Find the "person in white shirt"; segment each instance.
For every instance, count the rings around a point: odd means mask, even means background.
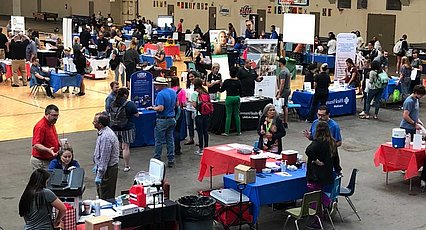
[[[329,35],[329,39],[330,39],[327,44],[328,50],[328,55],[336,55],[336,43],[337,43],[335,34],[332,32],[330,32]]]
[[[380,41],[376,38],[378,37],[373,37],[374,45],[374,49],[378,50],[379,51],[383,50],[382,49],[382,47]]]
[[[359,31],[356,31],[355,33],[357,37],[357,48],[358,50],[364,48],[365,41],[364,40],[361,36]]]

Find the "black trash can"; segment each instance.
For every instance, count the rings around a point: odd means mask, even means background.
[[[215,211],[215,206],[216,200],[210,197],[196,196],[185,196],[178,199],[177,202],[179,205],[180,210],[180,214],[182,219],[183,230],[213,230],[213,222]]]

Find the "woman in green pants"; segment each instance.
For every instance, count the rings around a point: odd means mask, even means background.
[[[226,91],[227,95],[225,100],[226,112],[225,132],[221,135],[227,136],[229,135],[231,123],[231,118],[233,114],[234,116],[237,133],[237,135],[241,135],[240,109],[240,103],[241,87],[241,83],[237,76],[238,68],[233,66],[230,70],[230,78],[225,80],[220,88],[220,92]]]

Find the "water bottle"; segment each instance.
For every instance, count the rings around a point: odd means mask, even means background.
[[[280,166],[281,168],[281,172],[285,172],[287,167],[287,160],[284,161],[283,160]]]
[[[118,196],[116,200],[116,206],[119,207],[123,205],[123,204],[121,196]]]
[[[94,203],[95,212],[95,216],[99,216],[101,215],[100,212],[101,207],[100,206],[100,201],[98,196],[96,196],[96,199]]]
[[[410,134],[406,134],[405,143],[405,148],[410,148],[410,143],[411,139]]]

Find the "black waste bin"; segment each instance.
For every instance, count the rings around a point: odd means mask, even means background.
[[[182,220],[183,230],[213,230],[213,222],[215,211],[215,203],[216,203],[215,199],[208,197],[200,196],[185,196],[178,199],[177,202],[179,204],[180,212]]]

